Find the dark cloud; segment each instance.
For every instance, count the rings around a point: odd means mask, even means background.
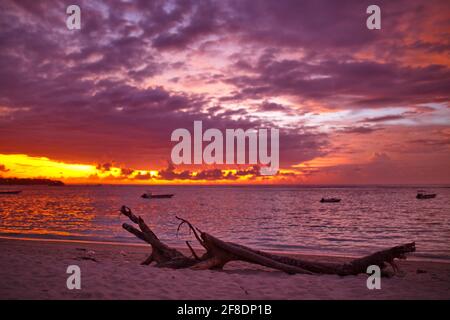
[[[405,119],[405,116],[400,114],[401,115],[387,115],[378,117],[366,118],[361,121],[362,122],[375,122],[373,123],[392,121]]]
[[[236,176],[245,176],[249,175],[256,176],[260,176],[260,167],[257,165],[255,165],[250,168],[246,169],[240,169],[236,171]]]
[[[149,180],[153,179],[153,178],[150,173],[142,173],[140,172],[132,178],[135,180]]]
[[[155,48],[162,49],[184,49],[189,44],[201,37],[220,31],[220,19],[219,6],[212,1],[206,0],[199,2],[192,2],[192,5],[187,12],[183,15],[183,20],[176,24],[173,31],[165,31],[160,33],[153,39],[152,43]],[[188,23],[184,23],[187,19]]]
[[[134,169],[125,168],[121,168],[120,171],[121,176],[128,176],[132,175],[135,171]]]
[[[221,180],[225,179],[230,180],[235,180],[236,176],[231,173],[226,174],[219,169],[205,169],[207,170],[202,170],[198,172],[195,176],[191,177],[191,179],[196,180]]]
[[[5,165],[1,164],[0,165],[0,172],[7,172],[11,170],[7,169]]]
[[[414,144],[423,146],[438,147],[445,147],[450,146],[450,138],[445,138],[447,139],[418,139],[410,140],[407,142]]]
[[[255,75],[244,75],[227,78],[227,82],[239,88],[234,94],[223,99],[224,100],[260,99],[270,95],[275,96],[290,95],[296,97],[302,101],[314,101],[326,104],[329,108],[339,108],[344,104],[349,107],[355,108],[368,107],[384,107],[399,104],[417,104],[433,102],[444,102],[448,100],[448,93],[450,89],[450,69],[442,65],[432,65],[425,67],[406,67],[390,63],[350,60],[345,62],[334,60],[325,60],[318,64],[305,61],[269,58],[262,56],[255,68]],[[349,97],[349,89],[351,92],[353,97]]]
[[[383,128],[376,127],[360,126],[355,126],[353,127],[346,127],[342,129],[339,130],[339,132],[353,134],[368,134],[372,133],[376,131],[382,130]]]
[[[171,180],[180,179],[182,180],[191,178],[191,172],[187,170],[180,172],[176,172],[175,170],[175,166],[171,163],[169,162],[166,169],[162,170],[158,172],[158,178],[160,179],[167,180]]]
[[[267,112],[277,111],[284,112],[289,112],[289,108],[283,105],[271,102],[265,101],[258,107],[258,111]]]
[[[247,110],[243,108],[239,108],[239,109],[232,110],[228,110],[223,112],[219,114],[222,117],[241,116],[243,116],[247,114],[248,112]]]
[[[436,52],[441,53],[445,53],[450,51],[450,44],[448,43],[438,43],[428,42],[419,40],[415,42],[411,45],[412,50],[413,49],[421,49],[434,53]]]
[[[158,174],[154,179],[169,180],[176,180],[193,181],[204,180],[208,181],[223,180],[233,181],[245,176],[246,180],[253,180],[258,177],[262,177],[260,173],[260,166],[256,165],[245,168],[238,169],[234,171],[222,170],[217,168],[213,169],[201,169],[196,171],[186,170],[177,170],[173,164],[169,163],[166,169],[160,170]],[[295,176],[295,173],[284,173],[278,172],[276,176],[284,177],[288,177]]]
[[[106,172],[110,171],[113,166],[113,164],[111,163],[105,163],[103,164],[98,164],[96,167],[96,169],[102,171],[102,172]]]

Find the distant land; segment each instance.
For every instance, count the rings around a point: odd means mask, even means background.
[[[47,179],[31,178],[4,178],[0,177],[0,185],[39,185],[60,186],[64,186],[64,183],[61,181]]]

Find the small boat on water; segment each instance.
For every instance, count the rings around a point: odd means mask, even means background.
[[[341,199],[339,198],[323,198],[319,201],[322,203],[337,203],[341,201]]]
[[[417,199],[431,199],[436,197],[436,194],[430,194],[422,193],[418,193],[416,196]]]
[[[0,194],[12,194],[10,195],[15,194],[19,194],[23,191],[20,190],[18,191],[0,191]]]
[[[175,195],[173,194],[153,194],[150,192],[148,192],[141,195],[141,197],[145,199],[160,198],[171,198]]]

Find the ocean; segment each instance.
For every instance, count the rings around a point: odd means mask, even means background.
[[[186,240],[196,241],[184,226],[177,235],[178,221],[175,215],[185,218],[201,230],[227,241],[237,242],[258,249],[280,252],[356,256],[415,240],[417,249],[416,258],[450,260],[450,188],[437,186],[427,187],[427,192],[438,193],[436,199],[420,200],[415,198],[417,191],[424,186],[404,187],[371,186],[365,187],[281,186],[85,186],[68,185],[63,187],[38,186],[0,187],[0,190],[21,189],[22,193],[18,195],[0,195],[0,236],[98,241],[130,243],[143,243],[121,227],[123,222],[129,222],[127,218],[118,214],[122,205],[128,206],[137,214],[142,216],[159,238],[170,245],[184,247]],[[139,196],[146,191],[176,194],[172,199],[143,199]],[[341,203],[319,203],[322,197],[342,197]]]

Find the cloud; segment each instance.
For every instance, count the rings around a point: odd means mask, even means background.
[[[179,173],[175,172],[175,166],[171,163],[169,162],[166,169],[160,170],[158,173],[158,178],[164,180],[171,180],[180,179],[182,180],[191,178],[191,172],[187,170],[180,172]]]
[[[157,176],[154,177],[155,181],[159,180],[163,180],[202,181],[236,181],[243,178],[247,181],[251,181],[260,178],[268,178],[260,175],[260,166],[256,165],[250,166],[246,168],[232,169],[234,170],[216,168],[212,169],[186,170],[176,170],[176,167],[172,164],[168,162],[167,168],[159,171]],[[292,172],[279,172],[273,177],[291,177],[296,175]]]
[[[126,176],[126,177],[131,175],[136,171],[133,169],[125,168],[121,168],[120,171],[121,176]]]
[[[354,126],[352,127],[346,127],[340,130],[339,132],[345,133],[356,134],[368,134],[372,133],[376,131],[382,130],[383,128],[376,127],[362,126]]]
[[[9,172],[10,170],[6,168],[6,166],[2,164],[0,164],[0,172]]]
[[[445,147],[450,145],[450,138],[446,138],[448,139],[418,139],[410,140],[407,142],[414,144],[422,145],[422,146],[441,147]]]
[[[79,0],[82,11],[82,31],[73,33],[65,28],[65,4],[58,1],[7,1],[0,2],[0,111],[0,138],[0,152],[46,156],[60,160],[102,164],[100,170],[109,171],[104,165],[112,159],[121,164],[123,177],[136,174],[131,168],[147,167],[149,163],[163,169],[171,148],[170,133],[177,128],[191,128],[194,120],[202,120],[205,128],[248,128],[273,127],[281,123],[280,154],[282,168],[332,153],[333,133],[347,133],[349,138],[371,133],[382,128],[355,124],[343,117],[331,124],[335,131],[320,130],[330,123],[309,124],[302,117],[324,111],[367,110],[371,116],[363,121],[375,124],[411,116],[407,114],[386,116],[378,110],[398,105],[407,106],[419,114],[428,112],[426,125],[444,119],[449,111],[432,112],[437,104],[447,104],[450,90],[448,1],[435,1],[424,7],[422,1],[383,1],[379,4],[388,16],[384,19],[382,32],[372,32],[365,27],[367,1],[324,2],[283,0],[275,1],[226,0],[222,1],[121,1],[109,3]],[[159,173],[168,179],[193,179],[192,172],[179,172],[166,168]],[[220,175],[214,168],[199,175],[208,179]],[[152,179],[146,173],[137,179]]]
[[[366,118],[360,121],[363,122],[372,122],[376,123],[381,122],[386,122],[390,121],[406,119],[404,115],[386,115],[384,116],[370,118]]]
[[[329,108],[337,108],[344,103],[347,107],[358,108],[364,107],[378,108],[400,104],[408,104],[417,105],[422,103],[447,101],[449,86],[444,84],[445,79],[450,79],[450,69],[443,65],[431,65],[424,67],[409,67],[390,63],[371,61],[361,61],[354,59],[343,61],[328,58],[323,60],[319,63],[299,60],[279,59],[262,55],[259,59],[253,75],[239,75],[226,79],[227,83],[234,85],[238,90],[226,99],[231,100],[254,99],[261,99],[268,95],[276,96],[289,95],[294,97],[301,101],[318,102],[325,105]],[[352,95],[347,94],[351,89]]]
[[[150,173],[139,173],[132,178],[135,180],[151,180],[153,178]]]
[[[287,107],[283,105],[277,103],[266,101],[263,102],[263,103],[259,105],[258,110],[258,111],[265,112],[275,112],[273,111],[284,112],[289,113],[290,109]]]
[[[113,166],[113,164],[111,163],[106,163],[102,164],[98,164],[96,167],[96,169],[102,172],[106,172],[110,171]]]
[[[171,29],[176,29],[174,30],[162,32],[155,37],[152,42],[153,47],[160,49],[175,49],[179,50],[182,49],[202,36],[206,36],[213,33],[220,31],[219,14],[219,7],[212,1],[207,0],[199,2],[191,2],[191,5],[187,12],[184,13],[183,20],[177,22]]]

